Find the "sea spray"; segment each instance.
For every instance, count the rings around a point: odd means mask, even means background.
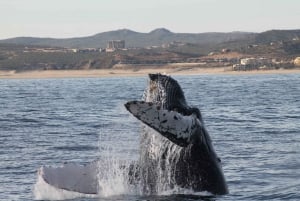
[[[122,163],[118,160],[113,158],[107,158],[107,159],[99,161],[98,164],[99,171],[98,176],[99,196],[102,197],[107,197],[117,195],[125,194],[129,194],[130,192],[130,186],[128,183],[128,164]]]
[[[111,143],[105,143],[108,139],[110,142],[112,136],[106,133],[110,131],[105,131],[101,130],[103,131],[99,134],[99,152],[101,159],[97,162],[98,172],[98,185],[99,191],[98,193],[100,197],[107,197],[126,194],[129,195],[129,194],[134,195],[139,191],[137,186],[131,183],[132,179],[130,177],[130,169],[133,165],[133,161],[129,159],[130,152],[124,153],[120,153],[117,148]]]
[[[176,145],[165,138],[151,128],[147,126],[143,126],[142,132],[141,143],[141,153],[139,161],[140,169],[140,185],[142,188],[142,194],[150,195],[153,194],[166,194],[166,192],[170,192],[176,189],[180,189],[176,186],[175,177],[175,170],[171,168],[178,162],[182,148]]]
[[[110,143],[106,143],[106,141],[110,141],[112,136],[105,133],[110,131],[102,131],[99,136],[99,154],[101,158],[98,162],[98,177],[99,197],[108,197],[126,194],[127,195],[149,195],[154,194],[161,195],[165,195],[170,193],[183,192],[183,190],[176,186],[175,178],[174,176],[176,171],[171,169],[178,160],[182,149],[165,138],[148,126],[142,125],[141,134],[141,143],[139,152],[140,156],[137,161],[132,160],[129,156],[125,156],[130,153],[121,153]]]

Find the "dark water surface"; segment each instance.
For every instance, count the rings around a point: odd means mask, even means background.
[[[140,124],[125,109],[123,105],[126,101],[140,99],[146,84],[147,77],[139,78],[104,78],[82,79],[48,79],[0,80],[0,200],[34,200],[34,186],[36,182],[36,172],[39,167],[45,165],[59,166],[64,162],[74,162],[82,164],[107,156],[115,159],[134,160],[138,158]],[[230,191],[229,195],[217,197],[204,197],[194,193],[186,195],[179,195],[141,196],[130,193],[123,195],[114,195],[104,198],[75,198],[74,200],[177,200],[216,200],[220,201],[247,200],[300,200],[300,74],[280,75],[243,75],[239,76],[221,75],[175,76],[182,86],[189,104],[200,108],[216,150],[223,163],[223,167]]]

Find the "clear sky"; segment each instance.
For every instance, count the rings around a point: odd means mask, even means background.
[[[47,37],[63,38],[72,37],[90,36],[97,33],[125,28],[140,32],[149,32],[156,28],[166,28],[173,32],[184,33],[221,32],[241,31],[260,32],[272,29],[300,29],[300,0],[0,0],[0,39],[22,36]]]

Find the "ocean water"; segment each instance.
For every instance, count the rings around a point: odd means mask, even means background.
[[[99,159],[105,159],[131,161],[138,159],[140,123],[126,111],[123,105],[127,101],[140,99],[147,82],[147,77],[136,77],[132,78],[101,78],[69,79],[30,79],[0,80],[0,200],[34,200],[41,192],[37,192],[37,169],[43,165],[52,166],[59,166],[65,162],[84,164]],[[71,198],[71,200],[85,200],[89,201],[100,200],[110,201],[117,200],[152,200],[210,200],[224,201],[243,200],[300,200],[300,74],[270,74],[266,75],[218,75],[174,76],[182,86],[189,104],[200,108],[208,130],[213,141],[214,147],[222,160],[224,173],[227,180],[230,193],[224,196],[207,196],[189,191],[179,194],[175,192],[167,192],[161,195],[151,196],[144,196],[133,192],[114,183],[116,178],[107,177],[107,195],[100,197],[77,196],[65,197],[57,192],[47,192],[58,199]]]

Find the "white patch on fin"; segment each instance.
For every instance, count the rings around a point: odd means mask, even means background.
[[[169,111],[164,109],[160,109],[160,106],[152,103],[140,101],[132,101],[125,104],[125,106],[129,112],[133,114],[137,118],[152,128],[156,130],[169,139],[175,143],[180,145],[185,146],[191,142],[191,137],[199,127],[201,123],[197,118],[196,114],[188,115],[190,116],[185,116],[175,111]]]

